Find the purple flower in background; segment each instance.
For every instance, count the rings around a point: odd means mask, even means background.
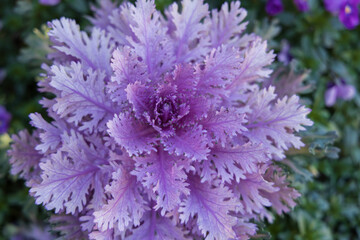
[[[358,6],[360,2],[360,0],[324,0],[325,8],[329,11],[334,14],[338,14],[339,20],[343,23],[346,28],[350,30],[355,28],[355,27],[359,25],[359,15]]]
[[[329,84],[325,93],[325,102],[326,106],[332,106],[336,103],[337,99],[350,100],[355,96],[356,91],[354,86],[348,84],[343,80],[341,80],[340,83],[331,83]]]
[[[58,4],[61,0],[39,0],[39,3],[43,5],[53,6]]]
[[[337,14],[339,11],[340,7],[344,2],[346,0],[324,0],[324,3],[326,10],[334,14]]]
[[[283,11],[283,5],[282,0],[268,0],[266,4],[266,12],[270,15],[276,15]]]
[[[307,0],[294,0],[294,3],[299,11],[304,12],[308,11],[309,9],[309,5]]]
[[[347,28],[351,30],[352,29],[359,25],[359,16],[358,5],[358,1],[344,1],[344,3],[340,6],[339,19],[344,25]]]
[[[95,26],[84,33],[74,20],[63,18],[50,22],[49,37],[55,52],[49,58],[53,60],[52,66],[43,66],[47,76],[39,83],[42,92],[51,92],[56,97],[40,101],[52,120],[48,122],[38,113],[29,114],[35,130],[31,135],[25,130],[14,136],[9,156],[13,174],[18,174],[25,179],[36,202],[55,212],[56,216],[51,218],[53,225],[59,225],[66,239],[122,239],[131,240],[170,239],[248,239],[257,232],[257,226],[251,221],[272,220],[271,206],[278,214],[290,211],[300,193],[289,186],[285,172],[275,163],[285,158],[285,153],[290,147],[299,148],[304,145],[297,133],[313,123],[306,117],[310,110],[300,104],[297,95],[278,97],[274,86],[260,87],[260,83],[272,73],[269,67],[275,56],[267,47],[267,43],[254,34],[244,34],[247,23],[243,21],[247,14],[238,1],[224,4],[220,10],[209,10],[202,0],[183,0],[180,7],[175,1],[165,12],[166,18],[156,9],[154,1],[138,0],[135,5],[125,1],[118,9],[110,0],[103,0],[90,22]]]
[[[10,113],[8,113],[4,107],[0,105],[0,134],[2,134],[8,131],[6,130],[8,129],[11,117]]]
[[[292,57],[290,53],[290,45],[288,41],[287,40],[283,40],[281,43],[281,50],[279,54],[277,55],[278,61],[282,62],[285,66],[289,64],[292,59]]]

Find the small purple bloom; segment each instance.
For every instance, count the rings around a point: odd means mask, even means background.
[[[359,18],[358,5],[357,1],[344,1],[340,7],[339,18],[339,19],[344,25],[347,29],[354,29],[358,24],[359,26]]]
[[[53,6],[58,4],[60,1],[61,0],[39,0],[39,3],[43,5]]]
[[[308,11],[309,9],[308,1],[306,0],[294,0],[294,3],[299,11],[304,12]]]
[[[270,15],[276,15],[283,11],[283,4],[281,0],[268,0],[266,4],[266,12]]]
[[[347,29],[354,29],[358,24],[359,26],[359,18],[358,5],[360,2],[360,0],[324,0],[324,2],[326,10],[334,14],[338,14],[339,15],[339,19],[344,25]]]
[[[334,14],[338,13],[338,10],[339,12],[340,7],[344,1],[345,0],[324,0],[324,3],[326,10]]]
[[[327,107],[333,106],[336,102],[337,99],[350,100],[355,96],[355,94],[356,90],[355,90],[354,86],[348,84],[343,80],[340,81],[342,82],[335,84],[333,83],[329,84],[325,93],[325,103]]]
[[[3,106],[0,105],[0,134],[2,134],[6,132],[9,126],[9,121],[10,123],[11,116],[6,110]]]
[[[292,59],[292,57],[290,53],[290,45],[287,40],[283,40],[281,44],[281,48],[282,46],[280,53],[278,55],[278,60],[284,64],[285,66],[289,64]]]

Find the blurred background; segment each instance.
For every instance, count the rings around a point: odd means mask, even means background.
[[[287,159],[283,163],[289,172],[293,184],[303,195],[298,200],[298,205],[290,214],[276,217],[273,223],[260,224],[261,230],[255,239],[334,240],[360,239],[360,145],[359,141],[360,127],[360,32],[358,12],[359,4],[354,0],[243,0],[242,5],[248,12],[248,32],[254,32],[269,41],[269,47],[278,54],[277,61],[272,67],[275,71],[273,77],[265,84],[286,85],[292,92],[301,96],[303,102],[313,110],[309,117],[316,123],[302,136],[308,145],[300,150],[290,150],[287,154]],[[10,143],[10,136],[24,128],[31,130],[28,115],[33,112],[45,113],[38,103],[42,95],[37,90],[36,83],[41,73],[41,64],[47,62],[46,55],[51,50],[48,45],[47,30],[47,21],[64,16],[75,19],[85,31],[90,22],[86,18],[91,15],[91,7],[97,1],[75,0],[50,1],[40,0],[0,0],[0,195],[0,239],[55,239],[57,235],[48,220],[50,214],[34,203],[34,199],[28,195],[28,190],[22,180],[10,174],[10,167],[6,153]],[[168,0],[156,0],[157,8],[162,11],[174,1]],[[222,7],[223,0],[208,0],[210,9]],[[335,1],[340,3],[334,6]]]

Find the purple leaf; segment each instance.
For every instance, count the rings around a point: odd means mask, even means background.
[[[234,182],[230,185],[230,189],[233,191],[234,195],[239,196],[246,212],[250,214],[257,213],[262,213],[267,210],[264,208],[271,206],[271,202],[267,198],[263,196],[262,192],[268,192],[273,193],[278,191],[278,188],[274,186],[272,182],[267,181],[263,178],[262,173],[264,172],[264,168],[258,170],[258,172],[250,174],[246,174],[246,178],[237,183]]]
[[[32,135],[29,134],[27,130],[22,130],[16,135],[12,135],[13,142],[9,151],[8,149],[8,154],[10,157],[9,161],[12,166],[11,171],[12,174],[20,174],[21,177],[28,181],[32,179],[38,181],[40,169],[39,166],[40,161],[44,154],[39,153],[35,148],[40,144],[36,133]]]
[[[51,228],[55,231],[58,231],[64,239],[82,239],[87,238],[87,234],[81,231],[81,223],[79,220],[79,214],[68,215],[64,214],[56,214],[58,215],[53,215],[51,216],[49,221],[53,227]]]
[[[49,150],[55,150],[61,143],[61,135],[66,128],[64,124],[59,123],[55,122],[52,124],[50,124],[44,120],[42,116],[38,113],[34,113],[29,115],[29,116],[31,120],[31,125],[37,128],[42,130],[39,135],[40,138],[42,143],[37,145],[35,149],[41,151],[39,152],[45,153]]]
[[[86,66],[95,70],[101,70],[105,72],[107,77],[111,77],[112,71],[110,65],[110,59],[113,47],[114,47],[110,40],[110,36],[104,32],[97,28],[93,28],[90,38],[85,32],[80,31],[80,27],[72,20],[63,17],[59,20],[55,20],[50,23],[51,29],[48,34],[53,44],[53,47],[64,54],[74,57],[79,60]]]
[[[105,94],[105,85],[104,81],[105,75],[103,72],[93,71],[90,68],[86,73],[83,69],[81,64],[72,62],[71,69],[61,66],[52,65],[51,72],[55,75],[51,77],[50,85],[61,92],[56,99],[56,104],[53,105],[53,110],[62,118],[67,117],[67,121],[78,126],[80,130],[87,130],[91,132],[98,130],[104,129],[106,121],[112,117],[116,110],[112,105]]]
[[[302,147],[304,144],[300,141],[300,137],[294,135],[294,132],[306,129],[302,126],[312,126],[312,121],[306,118],[307,114],[310,113],[310,110],[299,104],[299,97],[295,96],[295,95],[289,98],[286,96],[274,102],[276,99],[276,94],[274,94],[274,87],[269,87],[268,89],[264,89],[251,96],[247,103],[253,111],[248,116],[248,124],[245,126],[250,130],[243,134],[254,143],[261,143],[270,153],[275,155],[278,158],[284,158],[284,150],[287,150],[291,146],[298,148]]]
[[[125,90],[129,84],[136,83],[134,82],[138,81],[144,85],[148,80],[148,75],[146,71],[146,66],[143,62],[139,61],[138,57],[132,49],[128,47],[122,47],[124,48],[119,48],[114,51],[111,65],[115,73],[115,75],[111,78],[111,82],[108,83],[107,88],[111,98],[115,102],[122,103],[127,100]]]
[[[249,240],[250,238],[250,236],[252,236],[256,234],[257,228],[256,224],[247,222],[244,221],[239,219],[237,223],[233,228],[236,234],[236,240]]]
[[[170,69],[172,64],[173,64],[172,47],[169,43],[166,33],[167,29],[163,24],[160,13],[156,10],[155,5],[153,0],[138,0],[136,3],[136,7],[132,5],[130,7],[131,16],[135,23],[130,26],[137,39],[135,40],[128,38],[127,39],[139,57],[141,57],[144,62],[147,66],[147,71],[151,80],[156,81],[159,76]]]
[[[116,4],[110,0],[100,0],[102,1],[97,1],[99,6],[92,5],[91,8],[92,9],[94,13],[94,17],[88,17],[88,18],[93,26],[99,28],[105,31],[110,24],[110,21],[109,17],[116,8]]]
[[[241,60],[239,51],[235,49],[228,47],[223,46],[212,50],[209,55],[207,55],[203,63],[196,65],[196,73],[199,77],[198,91],[202,93],[208,93],[213,95],[216,97],[227,94],[225,87],[226,84],[230,84],[237,76],[239,65],[241,65]]]
[[[137,228],[132,231],[132,235],[131,235],[125,239],[130,240],[140,240],[138,239],[145,240],[184,240],[189,239],[184,237],[185,233],[179,227],[175,226],[173,222],[168,218],[162,217],[157,215],[156,211],[152,210],[144,214],[144,223]]]
[[[251,83],[256,80],[260,81],[264,78],[268,78],[272,72],[272,70],[265,67],[271,64],[275,58],[275,54],[271,51],[267,52],[267,42],[263,41],[259,38],[257,38],[252,42],[251,42],[249,46],[244,53],[243,60],[240,65],[235,79],[225,88],[230,91],[234,94],[238,94],[237,92],[242,85],[246,83]]]
[[[177,86],[177,91],[183,93],[187,95],[194,92],[194,88],[195,88],[198,81],[198,80],[195,74],[195,70],[193,66],[189,64],[184,64],[182,65],[177,65],[175,66],[175,70],[173,72],[173,76],[169,75],[169,82]]]
[[[98,226],[101,231],[105,231],[109,229],[113,229],[115,225],[121,232],[128,228],[130,224],[134,224],[136,226],[140,225],[140,220],[147,209],[145,200],[143,198],[140,193],[136,183],[136,177],[132,176],[124,169],[120,168],[117,172],[114,172],[112,178],[113,182],[105,187],[107,193],[111,194],[113,198],[106,203],[101,210],[94,212],[95,220]]]
[[[36,199],[36,203],[39,204],[43,203],[48,210],[55,209],[55,214],[66,208],[66,213],[75,213],[76,210],[81,211],[86,203],[86,195],[88,194],[92,181],[97,170],[97,168],[93,166],[84,165],[84,163],[76,160],[72,161],[60,152],[54,154],[45,163],[41,163],[40,167],[43,171],[42,176],[42,183],[31,188],[30,192],[35,194]]]
[[[125,148],[130,156],[135,155],[137,156],[145,152],[149,153],[153,150],[156,150],[153,145],[157,143],[157,132],[150,126],[144,124],[136,120],[128,113],[120,113],[117,117],[117,114],[112,120],[107,123],[108,129],[108,134],[115,139],[116,143]]]
[[[95,185],[94,181],[96,174],[100,173],[95,160],[103,159],[103,156],[97,155],[100,153],[86,143],[82,136],[71,132],[71,135],[63,135],[64,146],[56,153],[53,154],[48,157],[45,162],[40,163],[40,167],[43,171],[41,175],[42,181],[40,184],[33,186],[29,191],[35,194],[37,204],[44,203],[47,209],[55,209],[56,213],[65,209],[66,213],[70,213],[74,214],[77,211],[81,211],[87,202],[86,196]],[[103,185],[99,187],[103,190]]]
[[[155,210],[162,209],[160,214],[164,216],[167,211],[172,211],[180,202],[180,197],[182,194],[187,195],[190,193],[186,181],[187,176],[181,166],[177,165],[175,161],[176,158],[159,149],[157,152],[153,152],[145,157],[135,157],[136,167],[131,173],[138,176],[138,180],[142,182],[144,186],[153,190],[157,194],[156,201]]]
[[[180,214],[180,219],[182,223],[186,223],[189,219],[197,215],[197,223],[203,235],[209,240],[222,239],[235,238],[235,233],[232,228],[236,223],[236,218],[230,215],[229,212],[234,211],[241,205],[232,197],[232,193],[226,187],[220,186],[216,188],[212,188],[208,183],[200,183],[200,177],[193,176],[189,181],[191,194],[181,205],[179,210]]]
[[[223,146],[227,142],[227,138],[235,136],[237,134],[248,130],[243,125],[245,122],[244,118],[246,114],[239,113],[236,108],[226,109],[222,107],[219,111],[214,111],[209,114],[206,118],[201,121],[201,124],[203,127],[211,136],[215,141],[220,142]]]
[[[291,187],[287,181],[286,176],[280,168],[272,166],[267,171],[264,178],[268,181],[274,182],[274,186],[280,190],[276,192],[270,192],[262,191],[261,194],[265,197],[271,202],[272,206],[280,216],[283,213],[289,212],[291,208],[293,208],[296,204],[294,200],[300,196],[300,193],[295,190],[295,189]]]
[[[173,31],[174,38],[173,42],[174,46],[176,61],[178,63],[188,62],[188,61],[197,59],[202,55],[206,55],[208,50],[209,45],[209,38],[206,34],[208,30],[209,23],[205,23],[202,21],[209,13],[207,4],[204,4],[202,0],[183,0],[181,4],[181,13],[179,13],[179,8],[177,3],[173,3],[169,8],[166,14],[169,20],[169,24],[174,27],[174,33]]]
[[[166,139],[162,139],[162,143],[164,144],[164,150],[169,152],[170,154],[174,153],[178,156],[184,155],[186,157],[190,159],[199,161],[207,158],[207,156],[210,150],[207,145],[207,138],[206,131],[200,126],[191,127],[178,130],[175,135]]]
[[[112,13],[108,15],[108,19],[110,23],[107,27],[107,29],[114,39],[119,45],[125,45],[129,46],[130,44],[128,40],[129,37],[135,41],[136,37],[131,28],[132,25],[136,25],[136,23],[134,19],[133,18],[131,10],[131,3],[127,2],[124,2],[120,7],[112,9]]]
[[[150,97],[154,91],[153,90],[137,81],[133,84],[129,84],[126,89],[127,97],[128,101],[132,104],[133,111],[135,112],[135,116],[139,119],[143,117],[144,112],[150,112],[151,108],[150,101]]]
[[[266,150],[260,145],[253,144],[247,143],[247,144],[235,146],[228,146],[221,147],[217,145],[212,149],[209,155],[209,159],[213,161],[218,170],[225,168],[226,172],[230,173],[231,180],[233,175],[238,183],[241,178],[245,178],[244,173],[255,173],[258,169],[257,165],[262,162],[269,161],[269,157],[266,154]],[[237,169],[241,169],[239,173]]]
[[[218,175],[221,176],[223,182],[231,182],[234,178],[238,182],[243,181],[239,179],[246,179],[245,173],[255,173],[258,169],[257,165],[262,162],[268,161],[269,159],[264,153],[265,151],[263,147],[259,145],[253,145],[248,143],[246,144],[232,147],[227,145],[228,146],[221,147],[217,145],[211,149],[209,156],[209,160],[212,160],[218,172]]]
[[[246,10],[240,7],[240,0],[235,2],[231,2],[230,9],[228,4],[226,1],[222,6],[219,12],[215,9],[211,12],[212,17],[206,20],[211,21],[211,28],[210,32],[211,40],[211,45],[213,48],[217,48],[223,44],[237,47],[235,44],[238,36],[244,32],[248,23],[247,22],[241,23],[245,18],[247,14]]]

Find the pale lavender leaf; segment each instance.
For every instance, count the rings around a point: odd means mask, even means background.
[[[108,229],[110,230],[102,231],[92,231],[89,235],[89,239],[92,240],[115,240],[114,235],[114,229]]]
[[[184,128],[177,131],[175,135],[166,139],[161,140],[164,145],[164,150],[169,152],[170,154],[175,153],[178,157],[183,155],[188,158],[194,160],[201,160],[206,159],[209,152],[210,151],[207,145],[208,140],[205,129],[204,131],[201,126],[194,126],[192,127]]]
[[[275,57],[272,50],[268,52],[267,49],[267,42],[258,37],[252,42],[250,44],[246,50],[243,55],[243,60],[240,65],[237,71],[237,76],[226,88],[232,92],[233,94],[237,94],[237,92],[242,85],[246,83],[251,83],[255,81],[260,81],[264,78],[268,78],[272,72],[272,69],[265,68],[272,63]]]
[[[158,216],[157,215],[156,211],[153,210],[148,212],[144,216],[144,223],[137,228],[132,231],[132,235],[131,235],[125,239],[130,240],[140,240],[138,239],[145,240],[183,240],[190,239],[185,237],[185,233],[182,229],[175,225],[169,218]]]
[[[128,113],[121,113],[115,116],[112,120],[107,123],[108,129],[108,134],[115,139],[116,143],[125,148],[130,156],[135,155],[137,156],[143,153],[149,153],[153,150],[156,150],[153,145],[157,143],[157,133],[150,125],[146,125],[135,119]]]
[[[62,210],[73,214],[77,211],[81,211],[87,202],[86,196],[90,190],[95,188],[94,182],[96,174],[99,174],[100,169],[95,164],[105,157],[100,155],[102,151],[96,151],[93,146],[87,144],[82,136],[72,131],[69,135],[65,133],[62,136],[63,145],[59,151],[47,157],[45,162],[40,163],[40,167],[42,171],[41,177],[43,181],[39,184],[34,186],[29,191],[35,195],[37,204],[43,203],[47,209],[55,209],[56,214],[57,213]],[[105,186],[99,186],[100,190]]]
[[[94,212],[95,220],[98,226],[101,231],[105,231],[113,228],[116,226],[121,232],[128,228],[130,224],[135,224],[133,225],[138,226],[142,217],[144,213],[147,209],[146,202],[141,195],[139,191],[138,187],[136,183],[136,177],[130,175],[125,169],[120,168],[115,172],[114,172],[112,177],[113,181],[105,187],[107,193],[112,195],[112,199],[105,204],[101,210]]]
[[[97,27],[105,31],[110,24],[110,17],[114,9],[116,9],[116,5],[113,1],[109,0],[97,0],[97,5],[93,5],[92,4],[91,9],[94,13],[94,17],[88,17],[88,18],[94,27]]]
[[[108,25],[107,28],[109,32],[114,39],[119,45],[123,45],[128,46],[130,45],[129,41],[126,39],[130,38],[134,40],[136,40],[137,39],[131,28],[131,26],[136,25],[136,22],[132,15],[131,8],[131,3],[127,2],[123,2],[118,8],[113,9],[112,13],[108,16],[109,19],[111,24]]]
[[[240,1],[234,1],[236,2],[230,2],[230,7],[227,1],[222,6],[220,11],[215,9],[211,11],[211,18],[206,20],[211,22],[210,34],[211,38],[211,46],[215,49],[223,44],[230,45],[236,45],[234,43],[240,35],[245,31],[248,22],[243,22],[247,14],[246,10],[240,7]]]
[[[195,70],[193,66],[189,64],[185,64],[179,65],[181,64],[177,65],[176,65],[174,70],[172,74],[167,76],[169,79],[165,79],[167,80],[173,84],[177,86],[177,91],[178,91],[185,94],[191,94],[195,91],[193,91],[197,84],[198,80],[197,76],[195,74]]]
[[[151,108],[150,101],[150,97],[154,92],[154,90],[137,81],[133,84],[128,84],[127,88],[125,89],[127,96],[128,101],[131,103],[133,111],[134,111],[136,117],[139,119],[143,117],[144,112],[150,112]]]
[[[60,95],[56,99],[56,103],[53,107],[54,111],[58,113],[63,118],[68,117],[67,121],[76,125],[78,125],[80,130],[87,130],[91,132],[96,131],[98,128],[103,129],[107,120],[111,119],[116,110],[108,99],[105,93],[105,85],[104,81],[105,75],[103,72],[93,71],[90,68],[88,71],[84,71],[81,64],[72,62],[71,69],[61,66],[59,67],[55,65],[51,68],[54,75],[51,79],[50,85],[61,92]],[[90,119],[86,117],[90,115]]]
[[[197,215],[197,223],[203,235],[210,240],[234,238],[236,235],[232,228],[236,223],[236,217],[229,215],[229,212],[234,211],[239,207],[240,203],[236,201],[229,189],[222,186],[213,189],[209,183],[200,183],[200,178],[196,176],[192,176],[189,180],[189,186],[191,193],[183,203],[181,204],[179,209],[181,222],[186,223],[189,219]]]
[[[110,36],[103,31],[97,28],[93,28],[90,38],[85,32],[80,31],[80,28],[75,21],[63,17],[59,20],[55,20],[50,23],[51,29],[48,34],[53,44],[53,47],[64,54],[74,57],[79,60],[86,66],[95,70],[101,70],[105,72],[107,77],[111,77],[112,71],[110,65],[110,61],[111,55],[114,45],[111,43]]]
[[[239,113],[236,108],[232,108],[228,109],[222,107],[219,111],[213,111],[208,114],[206,118],[200,121],[201,124],[205,130],[209,133],[211,138],[223,145],[227,142],[227,138],[235,136],[235,135],[248,130],[244,127],[245,119],[245,114]]]
[[[274,182],[274,186],[278,188],[279,190],[275,192],[269,192],[260,190],[262,195],[271,201],[272,207],[279,215],[289,212],[296,204],[294,200],[300,197],[300,193],[290,186],[286,178],[286,176],[282,169],[275,166],[271,166],[265,174],[264,178],[268,181]]]
[[[234,195],[241,198],[241,202],[244,207],[245,211],[250,214],[257,213],[259,214],[267,210],[265,208],[271,206],[271,202],[267,198],[263,196],[262,192],[268,192],[273,193],[278,191],[279,189],[275,186],[273,182],[266,181],[263,177],[264,168],[258,170],[258,172],[250,174],[246,174],[246,178],[241,180],[238,183],[234,182],[231,184],[229,184],[229,188],[233,191]]]
[[[233,228],[236,234],[236,240],[249,240],[250,238],[256,234],[258,228],[257,228],[256,224],[247,222],[241,219],[238,219],[237,223]]]
[[[190,193],[187,187],[189,185],[185,182],[187,177],[181,165],[180,166],[175,162],[176,158],[168,154],[159,148],[158,151],[150,154],[144,157],[135,157],[136,166],[132,173],[137,176],[139,181],[145,186],[152,189],[157,194],[156,201],[155,210],[161,209],[161,215],[165,216],[165,213],[173,210],[180,202],[181,195],[187,195]]]
[[[137,0],[136,7],[130,4],[130,10],[134,23],[131,28],[137,39],[135,40],[129,37],[127,39],[137,54],[144,62],[147,66],[147,70],[149,77],[152,81],[157,81],[159,76],[170,69],[174,61],[172,53],[172,45],[169,44],[166,26],[163,26],[161,19],[161,14],[157,11],[153,0]]]
[[[234,48],[222,46],[212,50],[209,55],[205,56],[204,63],[197,64],[196,69],[196,73],[199,77],[199,83],[197,89],[199,93],[208,93],[213,95],[217,97],[219,95],[224,95],[227,93],[225,89],[225,85],[227,85],[234,81],[239,71],[238,68],[242,63],[242,59],[239,51]]]
[[[248,116],[248,123],[246,126],[249,130],[248,132],[242,133],[254,143],[260,143],[272,154],[279,158],[284,158],[284,150],[287,150],[291,146],[299,148],[305,145],[301,142],[300,137],[295,135],[294,132],[305,130],[304,126],[312,126],[312,121],[305,117],[310,113],[309,109],[299,104],[299,97],[295,95],[289,98],[286,95],[284,98],[276,100],[275,87],[268,87],[270,88],[260,90],[259,93],[251,96],[247,103],[253,111]]]
[[[38,144],[40,144],[37,134],[30,135],[27,130],[22,130],[16,135],[12,135],[13,142],[10,149],[7,154],[11,157],[9,161],[12,166],[11,169],[11,174],[19,174],[23,178],[28,181],[32,179],[38,179],[40,171],[39,164],[41,159],[43,155],[35,149]]]
[[[146,65],[141,61],[139,61],[139,58],[136,54],[131,48],[127,47],[123,47],[115,50],[113,54],[111,65],[115,73],[112,77],[110,82],[107,85],[108,92],[110,93],[110,98],[114,101],[120,103],[124,103],[127,99],[125,90],[129,84],[135,83],[137,81],[144,84],[148,81],[148,75],[146,71]]]
[[[52,225],[52,230],[60,232],[61,237],[65,239],[82,239],[87,238],[87,233],[82,231],[81,230],[81,223],[79,220],[79,214],[74,214],[70,215],[64,214],[59,214],[55,215],[52,215],[49,220],[49,221]]]
[[[29,116],[31,120],[30,124],[38,129],[42,130],[39,135],[39,136],[41,140],[41,144],[38,144],[35,148],[35,149],[41,151],[39,152],[45,153],[49,150],[54,150],[58,148],[58,147],[61,143],[61,135],[66,129],[63,124],[61,125],[60,125],[56,122],[52,124],[51,124],[44,120],[40,113],[34,113],[29,115]]]
[[[45,162],[40,164],[40,167],[43,171],[42,176],[42,181],[39,185],[33,186],[29,191],[35,195],[37,204],[44,204],[48,210],[54,209],[57,214],[66,207],[66,213],[74,213],[77,209],[81,211],[86,203],[86,194],[88,194],[92,181],[97,170],[97,167],[85,165],[80,161],[72,161],[60,152],[54,154]]]
[[[247,144],[235,146],[231,146],[227,145],[223,147],[216,145],[211,150],[209,156],[209,160],[212,160],[218,172],[218,175],[221,176],[223,182],[231,182],[234,178],[238,182],[243,181],[240,179],[247,179],[245,174],[250,173],[255,173],[258,169],[258,163],[265,162],[270,160],[268,156],[264,154],[265,150],[261,145],[255,145],[248,143]]]
[[[198,175],[200,176],[201,180],[201,182],[208,182],[210,183],[216,178],[217,174],[216,169],[214,165],[210,159],[211,156],[209,154],[208,160],[204,160],[200,162],[194,162],[193,165],[195,166],[195,170]],[[211,152],[210,153],[211,155]]]
[[[173,3],[166,12],[167,17],[170,22],[169,24],[174,26],[175,29],[173,34],[175,39],[173,40],[176,62],[180,63],[198,59],[202,55],[206,55],[210,45],[209,40],[210,40],[206,33],[207,33],[210,23],[201,21],[209,14],[208,5],[203,3],[203,0],[183,0],[181,3],[181,12],[179,12],[179,7],[177,3]]]

